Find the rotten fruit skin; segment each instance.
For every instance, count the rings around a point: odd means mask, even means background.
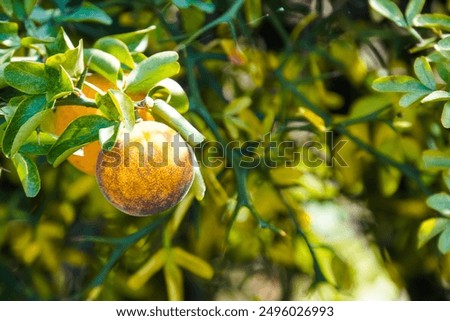
[[[178,133],[166,125],[155,121],[143,121],[136,124],[130,134],[120,130],[113,148],[109,151],[102,150],[97,160],[96,171],[97,181],[102,192],[108,201],[121,211],[134,216],[146,216],[160,213],[176,205],[185,197],[193,182],[194,176],[193,157],[191,149]]]

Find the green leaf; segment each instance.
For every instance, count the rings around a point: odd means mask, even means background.
[[[164,275],[166,283],[168,298],[171,301],[178,301],[183,300],[184,293],[183,275],[181,269],[177,265],[170,262],[167,262],[164,267]]]
[[[129,278],[127,283],[129,287],[136,290],[140,288],[155,274],[163,267],[167,260],[167,252],[165,249],[161,248],[135,273]]]
[[[32,96],[25,99],[19,104],[14,114],[7,127],[2,145],[5,155],[12,156],[17,152],[22,145],[45,118],[46,116],[52,110],[46,109],[47,103],[45,96],[41,95],[39,96]]]
[[[46,71],[49,76],[51,83],[47,91],[46,96],[47,101],[52,101],[65,96],[73,92],[74,87],[70,76],[61,64],[55,68],[46,65]]]
[[[122,64],[132,69],[136,66],[128,48],[125,43],[118,39],[111,37],[103,37],[96,41],[94,45],[94,48],[101,50],[110,54],[117,58]]]
[[[117,58],[110,54],[105,52],[98,49],[93,48],[84,50],[85,62],[90,61],[89,66],[90,69],[99,74],[113,83],[116,84],[119,78],[119,74],[121,71],[120,67],[120,62]]]
[[[125,94],[119,90],[109,89],[108,94],[119,112],[121,116],[121,119],[124,123],[125,128],[129,133],[133,129],[135,122],[135,116],[133,100]]]
[[[74,46],[62,27],[61,27],[53,43],[47,44],[45,45],[50,56],[60,53],[64,53],[68,50],[70,50],[74,49]]]
[[[70,76],[78,79],[84,70],[83,51],[83,43],[81,39],[79,45],[79,46],[73,49],[69,49],[63,53],[56,54],[49,57],[46,61],[46,65],[48,65],[56,68],[60,65],[68,72]]]
[[[20,38],[18,34],[18,24],[13,22],[8,22],[0,21],[0,45],[7,47],[11,47],[15,48],[20,46]]]
[[[179,72],[180,66],[178,62],[178,54],[172,50],[155,54],[138,64],[134,70],[128,75],[125,91],[128,93],[135,93],[148,91],[159,82],[162,80],[173,76]]]
[[[439,238],[438,243],[438,248],[442,254],[445,254],[450,251],[450,222],[448,222],[446,228],[442,233]]]
[[[3,10],[10,18],[13,14],[13,8],[12,1],[14,0],[2,0],[1,2],[0,0],[0,5],[3,9]]]
[[[6,87],[7,85],[4,75],[4,70],[7,65],[6,63],[2,63],[4,64],[0,64],[0,89]]]
[[[67,22],[92,22],[109,25],[112,23],[112,19],[101,9],[90,2],[84,1],[81,7],[78,8],[70,13],[66,15],[61,16],[56,20]]]
[[[201,143],[205,138],[202,134],[175,109],[164,101],[159,99],[156,99],[152,108],[153,115],[160,119],[165,123],[176,130],[183,138],[187,142],[192,146],[195,146]]]
[[[434,169],[445,169],[450,168],[450,153],[446,153],[436,150],[427,150],[423,152],[423,159],[425,167],[425,168]]]
[[[369,0],[369,3],[372,8],[379,13],[385,17],[389,19],[401,27],[407,27],[407,23],[402,13],[398,7],[395,3],[389,0]]]
[[[450,36],[448,36],[438,41],[437,46],[438,49],[441,50],[446,50],[446,51],[450,50]]]
[[[421,223],[418,233],[418,248],[420,248],[430,240],[437,235],[443,231],[448,223],[448,219],[442,218],[430,218]]]
[[[429,63],[426,58],[427,57],[420,57],[415,60],[414,65],[414,69],[415,73],[418,78],[422,83],[423,84],[430,89],[434,90],[436,86],[436,82],[435,81],[433,72]]]
[[[50,43],[54,41],[54,39],[50,37],[44,39],[32,37],[25,37],[20,40],[20,45],[24,47],[31,48],[33,48],[33,45],[38,44],[43,44]]]
[[[412,77],[403,75],[396,75],[392,76],[388,76],[379,78],[374,81],[372,85],[372,88],[378,91],[383,92],[415,92],[419,91],[423,93],[427,92],[427,93],[431,92],[430,89],[425,86],[420,82],[416,79]]]
[[[436,90],[438,91],[434,91],[421,100],[422,103],[435,102],[442,101],[446,101],[450,99],[450,93],[446,91],[440,90]]]
[[[101,146],[103,150],[108,150],[106,151],[112,150],[113,146],[114,147],[121,123],[119,122],[114,125],[109,127],[100,129],[99,132],[99,141]]]
[[[408,107],[413,104],[419,101],[426,96],[428,92],[424,92],[418,91],[420,92],[411,92],[406,94],[402,96],[399,102],[399,105],[402,107]]]
[[[426,202],[429,207],[443,214],[443,215],[450,216],[450,195],[447,194],[443,192],[437,194],[435,194],[429,197],[428,197]]]
[[[121,115],[119,111],[111,97],[108,93],[103,94],[105,95],[96,94],[96,103],[99,109],[107,118],[112,120],[119,121],[121,120]]]
[[[99,139],[99,130],[114,125],[114,122],[98,115],[89,115],[85,116],[82,116],[72,121],[53,146],[47,156],[49,163],[55,167],[62,163],[64,160],[76,151],[88,144]]]
[[[50,80],[49,80],[45,71],[45,66],[43,63],[22,61],[20,62],[12,62],[5,68],[4,72],[5,80],[9,86],[17,89],[22,92],[29,94],[41,94],[45,93],[48,89]]]
[[[425,0],[410,0],[407,6],[406,11],[406,19],[409,25],[413,25],[413,20],[416,16],[420,14],[423,9],[425,2]]]
[[[144,52],[147,48],[148,45],[149,33],[157,28],[154,26],[147,27],[148,28],[132,32],[120,34],[112,35],[110,36],[121,41],[127,45],[128,49],[132,52]]]
[[[23,154],[40,155],[47,155],[49,151],[53,145],[57,140],[54,135],[47,133],[41,132],[38,134],[35,130],[31,135],[26,141],[20,148],[19,153]]]
[[[450,128],[450,102],[448,102],[444,105],[441,117],[441,122],[444,128]]]
[[[437,14],[424,14],[416,16],[413,21],[414,25],[418,27],[435,28],[447,31],[450,31],[450,17],[444,14],[439,14],[435,13]]]
[[[14,165],[17,171],[18,175],[23,187],[25,193],[27,197],[35,197],[38,193],[40,189],[41,185],[38,169],[35,163],[29,158],[23,154],[17,153],[12,159]]]
[[[211,279],[214,275],[214,271],[210,264],[209,264],[202,259],[187,252],[180,247],[176,247],[171,249],[171,255],[175,263],[181,267],[200,277],[207,279]]]
[[[180,113],[186,113],[189,108],[189,100],[183,88],[175,81],[169,78],[166,78],[156,84],[148,94],[153,99],[161,99],[165,101],[173,107]]]

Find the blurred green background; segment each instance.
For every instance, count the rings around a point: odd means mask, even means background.
[[[371,87],[377,77],[393,74],[412,74],[414,59],[422,53],[410,52],[416,43],[413,36],[370,8],[368,1],[288,0],[204,1],[198,0],[90,1],[39,1],[13,0],[1,2],[0,21],[18,22],[20,36],[54,37],[62,26],[74,44],[81,38],[88,49],[99,37],[143,29],[155,24],[156,29],[149,33],[145,54],[149,55],[165,50],[178,50],[182,71],[177,79],[190,97],[190,110],[185,117],[211,141],[244,143],[240,160],[253,153],[248,142],[261,142],[269,131],[276,142],[291,141],[303,159],[322,160],[319,167],[304,161],[290,168],[284,164],[295,161],[296,154],[272,155],[275,166],[260,165],[250,170],[226,166],[211,167],[206,163],[211,151],[207,146],[196,155],[204,164],[201,169],[207,188],[205,198],[198,202],[191,194],[175,209],[154,217],[136,218],[120,213],[103,198],[94,178],[80,172],[66,162],[54,169],[44,158],[36,158],[43,186],[36,198],[26,198],[12,161],[0,156],[0,300],[51,300],[68,299],[119,300],[164,300],[169,299],[202,300],[448,300],[450,296],[450,253],[441,254],[434,239],[418,249],[418,230],[424,220],[441,215],[426,205],[428,195],[446,190],[441,175],[448,175],[448,170],[428,170],[423,166],[422,152],[431,149],[449,150],[449,134],[440,123],[442,104],[435,102],[402,108],[397,93],[377,93]],[[450,4],[445,1],[426,1],[423,12],[448,14]],[[33,48],[21,48],[15,56],[32,56],[36,54]],[[9,88],[0,89],[0,104],[7,104]],[[271,156],[268,148],[258,148],[255,154],[264,159]],[[337,152],[348,166],[330,163]],[[20,8],[32,7],[31,14],[20,15]],[[397,1],[398,6],[404,11],[408,1]],[[1,50],[8,49],[0,31]],[[332,150],[340,141],[348,142],[340,149]],[[161,257],[167,254],[178,259],[164,261]],[[310,148],[315,142],[321,144],[321,149]]]

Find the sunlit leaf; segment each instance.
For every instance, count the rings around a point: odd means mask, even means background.
[[[443,214],[443,215],[450,216],[450,195],[447,194],[442,192],[442,193],[435,194],[427,198],[427,205],[431,208]]]
[[[436,13],[432,14],[423,14],[416,16],[413,20],[414,25],[418,27],[436,28],[441,29],[446,31],[450,31],[450,16],[443,14]]]
[[[422,10],[425,3],[425,0],[410,0],[407,6],[405,16],[406,14],[406,19],[409,25],[411,25],[413,24],[413,20],[416,16],[420,14]]]
[[[435,81],[433,72],[429,63],[426,58],[427,57],[420,57],[415,60],[414,65],[414,69],[415,73],[418,78],[422,83],[423,84],[430,89],[434,90],[436,86],[436,82]]]
[[[369,3],[372,8],[379,13],[385,17],[389,19],[401,27],[407,27],[407,23],[401,11],[398,7],[393,1],[387,0],[369,0]]]
[[[41,187],[40,178],[37,166],[31,159],[24,155],[20,153],[16,153],[12,159],[15,166],[24,190],[27,197],[35,197],[38,193]]]
[[[89,62],[89,68],[95,72],[101,75],[113,83],[116,83],[119,78],[120,74],[120,64],[119,60],[112,55],[98,49],[93,48],[84,50],[85,63]]]
[[[130,97],[118,90],[111,89],[107,92],[114,103],[121,116],[121,120],[124,122],[125,128],[129,133],[133,129],[135,122],[134,104]]]
[[[112,19],[101,9],[90,2],[84,1],[81,6],[77,9],[73,11],[68,14],[63,15],[57,18],[60,21],[75,22],[93,22],[108,25],[112,23]]]
[[[441,116],[441,122],[444,128],[450,128],[450,102],[448,102],[444,105],[443,110]]]
[[[170,105],[176,109],[180,113],[186,113],[189,109],[189,100],[186,93],[182,87],[175,81],[169,78],[166,78],[156,84],[148,94],[153,99],[161,99],[165,101]]]
[[[148,28],[127,33],[112,35],[111,37],[121,40],[122,42],[126,44],[131,52],[143,52],[147,49],[149,34],[152,30],[156,29],[155,25]]]
[[[18,105],[16,110],[6,129],[2,144],[4,153],[9,156],[13,156],[19,149],[22,145],[45,118],[47,113],[51,112],[48,108],[46,111],[47,103],[45,96],[41,95],[39,96],[32,96],[25,99]]]
[[[406,107],[404,108],[411,106],[411,105],[420,101],[429,93],[427,92],[422,92],[418,91],[420,92],[410,92],[402,96],[400,100],[399,101],[399,105],[402,107]]]
[[[8,85],[21,91],[28,94],[41,94],[45,93],[48,89],[50,81],[45,70],[45,66],[43,63],[22,61],[20,62],[12,62],[6,66],[4,70],[4,74],[5,80]]]
[[[418,248],[422,247],[425,244],[434,237],[443,231],[446,227],[448,223],[448,219],[442,218],[430,218],[421,223],[418,233]]]
[[[423,153],[423,159],[425,167],[431,169],[445,169],[450,168],[450,153],[447,152],[447,153],[436,150],[425,150]]]
[[[446,91],[441,90],[438,90],[434,91],[425,97],[420,101],[423,103],[434,102],[441,101],[445,101],[450,100],[450,93]]]
[[[49,57],[46,61],[46,65],[53,66],[51,67],[58,68],[60,64],[72,77],[77,78],[81,75],[84,70],[83,49],[83,44],[80,40],[79,46],[73,49],[69,49],[63,53],[56,54]]]
[[[178,62],[178,54],[172,50],[155,54],[138,64],[134,70],[128,75],[125,90],[128,93],[136,93],[150,90],[154,86],[163,79],[171,77],[175,75],[179,72],[180,66]]]
[[[101,50],[110,54],[117,58],[120,62],[131,69],[133,69],[135,65],[134,61],[127,46],[121,40],[111,37],[104,37],[97,40],[94,44],[94,48]]]
[[[88,115],[86,116],[82,116],[72,121],[62,134],[49,152],[47,156],[49,163],[56,167],[61,163],[69,156],[82,147],[90,143],[99,139],[99,130],[114,125],[114,122],[98,115]]]
[[[423,92],[431,92],[431,90],[416,79],[412,77],[403,75],[397,76],[388,76],[379,78],[373,82],[372,87],[376,90],[382,92],[414,92],[418,91]]]

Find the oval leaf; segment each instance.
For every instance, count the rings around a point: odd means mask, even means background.
[[[443,215],[450,216],[450,195],[447,194],[442,192],[442,193],[435,194],[429,197],[428,198],[426,202],[429,207],[443,214]]]
[[[450,99],[450,93],[446,91],[440,90],[436,90],[438,91],[434,91],[421,100],[422,103],[432,102],[441,101],[445,101]]]
[[[104,24],[108,25],[112,23],[112,19],[101,9],[91,3],[84,1],[81,7],[74,11],[69,14],[63,16],[59,18],[60,21],[79,22],[92,22]]]
[[[122,42],[126,44],[131,52],[143,52],[147,49],[149,34],[149,32],[156,29],[155,25],[148,28],[132,32],[114,35],[110,36],[122,41]]]
[[[435,28],[447,31],[450,31],[450,16],[448,16],[444,14],[423,14],[416,16],[413,20],[413,22],[415,26],[420,27]]]
[[[369,3],[372,8],[379,13],[385,17],[389,19],[401,27],[407,27],[407,24],[404,17],[402,13],[398,7],[395,3],[389,0],[369,0]]]
[[[27,197],[35,197],[38,193],[40,189],[41,185],[40,178],[37,166],[31,159],[24,155],[17,152],[12,159],[14,165],[17,171],[18,175],[23,187],[25,193]]]
[[[135,93],[148,91],[159,82],[162,80],[173,76],[179,72],[180,66],[178,62],[178,54],[172,50],[155,54],[138,64],[134,70],[128,75],[125,91],[128,93]]]
[[[406,19],[409,25],[411,25],[413,24],[413,20],[416,16],[420,14],[422,10],[425,3],[425,0],[410,0],[407,6],[406,11]]]
[[[85,62],[90,61],[88,67],[95,72],[101,75],[113,83],[116,84],[119,77],[120,67],[120,63],[118,59],[112,55],[103,51],[98,49],[93,48],[84,50]]]
[[[125,43],[118,39],[111,37],[103,37],[96,41],[94,45],[94,48],[101,50],[110,54],[117,58],[122,64],[132,69],[136,66],[128,48]]]
[[[416,74],[418,78],[422,83],[423,84],[430,89],[434,90],[436,86],[436,82],[435,81],[433,72],[429,63],[425,57],[420,57],[415,60],[414,67],[415,74]]]
[[[394,76],[390,76],[382,77],[377,79],[373,82],[372,87],[376,90],[382,92],[415,92],[420,91],[426,93],[430,92],[430,90],[420,82],[416,79],[412,77],[403,75],[396,75]]]
[[[121,120],[124,122],[125,128],[129,133],[133,129],[135,122],[135,117],[134,106],[133,102],[130,97],[118,90],[111,89],[108,90],[108,94],[119,112],[121,116]]]
[[[6,129],[2,144],[5,155],[9,156],[13,156],[32,133],[46,117],[50,110],[45,110],[47,103],[45,96],[41,95],[39,96],[32,96],[25,99],[19,104]]]
[[[113,126],[115,122],[98,115],[89,115],[85,116],[82,116],[72,121],[53,146],[47,156],[49,163],[56,167],[64,161],[69,156],[82,147],[88,144],[99,139],[99,129]]]
[[[450,102],[448,102],[444,105],[441,117],[441,122],[444,128],[450,128]]]
[[[43,63],[23,61],[18,62],[12,62],[7,66],[5,67],[4,74],[5,80],[8,85],[19,90],[20,91],[29,94],[42,94],[46,92],[49,86],[49,80],[45,71],[45,66]]]
[[[446,153],[436,150],[425,150],[423,153],[423,159],[425,167],[425,168],[436,169],[445,169],[450,168],[450,153]]]
[[[440,233],[444,230],[448,222],[448,220],[444,218],[430,218],[421,223],[418,233],[418,248],[422,247],[425,244],[434,237]]]
[[[442,233],[439,238],[438,243],[438,248],[442,254],[445,254],[450,251],[450,222],[447,222],[447,224],[446,228]]]

